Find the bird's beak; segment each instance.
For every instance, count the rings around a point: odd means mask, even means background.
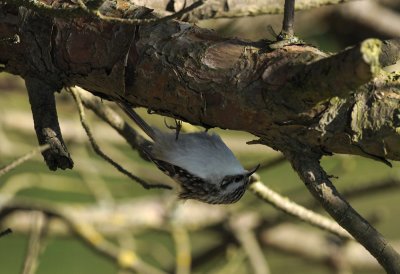
[[[257,166],[246,173],[247,176],[249,177],[253,174],[259,169],[260,165],[259,163]]]

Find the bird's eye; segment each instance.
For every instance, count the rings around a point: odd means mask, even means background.
[[[225,188],[234,181],[234,178],[230,177],[226,177],[228,178],[224,178],[221,183],[221,187],[224,188]]]
[[[234,181],[237,182],[241,181],[243,178],[243,177],[244,176],[240,175],[236,177],[235,177]]]

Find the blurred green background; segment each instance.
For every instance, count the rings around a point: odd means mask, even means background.
[[[145,190],[121,174],[94,153],[80,124],[75,104],[70,95],[64,91],[57,95],[57,106],[63,134],[75,163],[73,170],[51,172],[47,169],[40,154],[0,178],[0,194],[14,193],[22,199],[31,199],[63,204],[85,205],[99,203],[92,191],[98,183],[105,187],[115,203],[141,197],[172,197],[174,192],[159,190]],[[0,167],[37,146],[29,104],[23,81],[17,77],[2,73],[0,79]],[[370,36],[389,37],[389,33],[383,33],[345,17],[342,11],[334,7],[327,7],[316,10],[306,11],[296,14],[296,27],[301,38],[326,50],[334,52]],[[73,235],[55,236],[50,234],[46,236],[43,244],[44,250],[39,260],[37,274],[125,273],[113,261],[94,251]],[[333,180],[341,192],[372,183],[378,183],[389,179],[400,180],[399,163],[393,163],[393,169],[369,159],[343,155],[323,158],[322,164],[328,173],[340,177]],[[374,222],[376,228],[388,239],[395,240],[400,237],[400,227],[398,203],[398,189],[390,188],[354,198],[349,201],[364,216]],[[174,270],[175,246],[171,235],[161,228],[133,231],[122,237],[108,237],[110,241],[117,244],[126,241],[146,261],[170,272]],[[115,160],[134,173],[149,179],[167,179],[152,165],[140,159],[117,134],[91,112],[86,112],[95,137],[103,150]],[[200,23],[201,26],[215,29],[224,35],[258,39],[269,37],[265,25],[270,24],[278,32],[282,16],[262,16],[252,18],[229,20],[210,20]],[[301,204],[309,204],[312,198],[287,162],[260,172],[262,181],[274,190]],[[243,250],[233,240],[225,250],[193,267],[193,273],[253,273]],[[318,263],[263,245],[264,255],[272,273],[337,273],[328,267],[329,263]],[[245,166],[281,156],[278,152],[262,146],[249,146],[245,143],[255,138],[247,133],[217,130]],[[20,273],[24,262],[29,235],[17,231],[0,239],[0,272],[9,274]],[[221,235],[210,229],[203,229],[189,233],[193,259],[208,248],[221,242]],[[239,203],[229,206],[230,212],[254,211],[263,216],[275,216],[276,210],[248,192]],[[158,126],[163,126],[163,119],[154,115],[145,118]],[[387,8],[394,12],[400,8],[389,1],[383,1]],[[362,271],[352,273],[385,273],[379,270]],[[294,218],[286,217],[289,222],[299,224]],[[189,201],[180,206],[191,206]],[[210,206],[210,211],[215,207],[228,207],[224,206]],[[308,225],[302,224],[306,229],[312,229]],[[340,9],[347,9],[345,4]],[[114,108],[113,104],[104,102]]]

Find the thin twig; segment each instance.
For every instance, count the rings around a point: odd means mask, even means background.
[[[32,219],[33,219],[30,238],[29,241],[26,255],[25,260],[23,267],[22,274],[35,274],[38,264],[38,259],[40,255],[42,248],[43,232],[46,225],[46,220],[45,216],[42,212],[38,211],[33,211],[31,214]]]
[[[266,202],[272,205],[279,210],[280,210],[305,222],[328,231],[341,237],[349,239],[353,239],[351,235],[339,225],[335,222],[323,216],[305,208],[297,204],[285,197],[283,197],[269,188],[260,181],[256,181],[250,185],[249,189],[260,198]]]
[[[45,144],[45,145],[40,146],[37,148],[26,154],[15,160],[9,164],[5,166],[0,169],[0,176],[1,176],[7,173],[13,169],[17,167],[21,164],[28,160],[37,154],[42,152],[50,148],[50,146],[49,144]]]
[[[141,152],[142,147],[148,147],[151,143],[145,139],[133,128],[127,123],[122,119],[120,115],[108,106],[102,102],[99,98],[93,95],[80,87],[74,86],[76,87],[71,88],[79,94],[83,104],[87,108],[91,110],[101,119],[107,123],[121,135],[128,143],[132,148]],[[142,158],[147,159],[143,154]]]
[[[116,168],[116,169],[141,185],[146,189],[154,188],[158,188],[171,189],[171,187],[163,184],[149,184],[142,179],[134,175],[125,169],[113,160],[102,151],[92,135],[90,128],[86,121],[84,109],[78,92],[74,89],[69,88],[69,90],[73,96],[77,104],[81,123],[85,131],[94,150],[97,154]]]

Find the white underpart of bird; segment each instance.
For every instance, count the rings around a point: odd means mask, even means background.
[[[217,134],[202,132],[180,134],[176,140],[176,133],[167,133],[154,130],[155,134],[155,138],[152,153],[157,159],[173,164],[191,172],[198,177],[211,181],[221,181],[225,175],[244,174],[246,171],[238,160],[231,151]]]

